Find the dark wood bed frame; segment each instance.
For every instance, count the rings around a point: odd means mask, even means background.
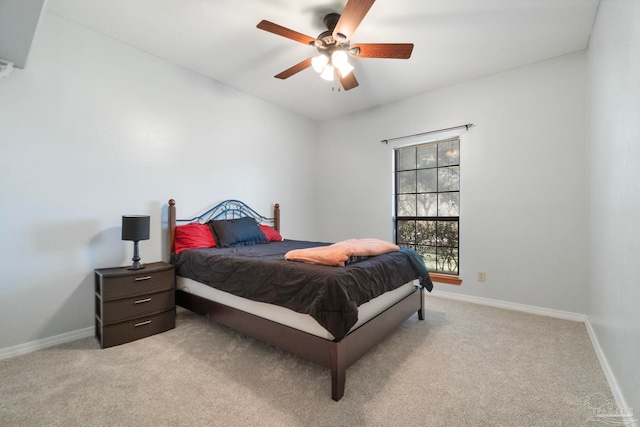
[[[343,397],[345,388],[346,370],[368,351],[382,341],[413,314],[417,313],[420,320],[424,320],[424,288],[420,288],[348,334],[341,341],[331,341],[261,317],[176,289],[176,304],[189,310],[209,318],[214,321],[300,357],[331,369],[331,396],[333,400],[338,401]],[[175,200],[171,199],[169,203],[169,244],[170,254],[174,251],[175,228],[177,221],[192,221],[202,218],[198,217],[190,220],[176,220]],[[269,219],[276,230],[280,229],[280,217],[279,204],[274,205],[274,217]]]

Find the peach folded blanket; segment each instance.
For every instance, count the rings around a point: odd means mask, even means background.
[[[372,256],[379,255],[390,252],[399,251],[399,246],[379,239],[368,238],[366,239],[351,239],[332,244],[333,245],[303,249],[299,249],[288,251],[285,255],[286,260],[325,265],[332,266],[345,266],[346,261],[353,256]]]

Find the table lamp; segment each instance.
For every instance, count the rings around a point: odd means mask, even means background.
[[[136,270],[144,268],[140,261],[138,242],[141,240],[149,240],[150,224],[150,216],[134,215],[122,215],[122,240],[133,241],[134,243],[134,252],[132,260],[133,264],[127,269],[132,270]]]

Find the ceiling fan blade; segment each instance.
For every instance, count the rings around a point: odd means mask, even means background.
[[[349,0],[344,9],[333,31],[333,37],[340,42],[350,39],[365,16],[375,1],[376,0]]]
[[[353,72],[351,72],[344,77],[341,76],[339,72],[338,71],[338,76],[340,80],[341,84],[345,91],[347,91],[358,86],[359,84]]]
[[[315,38],[305,35],[266,20],[262,20],[257,26],[258,28],[271,33],[308,45],[312,45],[316,40]]]
[[[284,71],[274,76],[276,78],[282,79],[286,79],[303,70],[311,66],[311,62],[312,58],[308,58],[295,65]]]
[[[396,44],[377,44],[357,44],[351,46],[350,51],[354,57],[363,58],[381,58],[402,59],[406,59],[410,58],[414,45],[410,43]]]

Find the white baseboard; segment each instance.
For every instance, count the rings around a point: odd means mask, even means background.
[[[93,336],[95,332],[95,328],[93,327],[86,328],[42,339],[35,341],[6,348],[0,350],[0,360],[6,359],[25,354],[57,345],[66,343]]]
[[[524,312],[534,314],[574,321],[583,322],[587,321],[587,316],[584,314],[528,305],[492,299],[447,292],[438,290],[434,290],[430,293],[435,296],[450,299],[511,310]]]
[[[620,388],[606,357],[595,332],[588,318],[585,322],[586,327],[596,354],[597,356],[612,393],[612,397],[621,408],[629,409],[629,407]],[[623,424],[626,426],[639,426],[640,422],[631,423]]]

